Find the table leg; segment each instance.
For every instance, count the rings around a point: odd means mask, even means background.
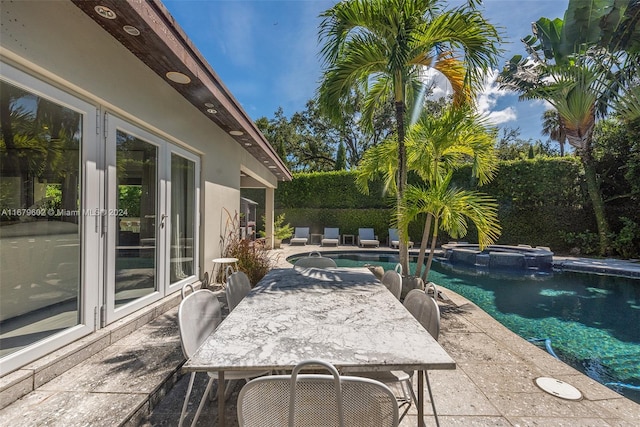
[[[418,370],[418,400],[417,404],[418,420],[418,427],[425,427],[424,418],[424,373],[422,370]]]
[[[218,371],[218,426],[223,427],[225,426],[225,388],[224,371]]]
[[[217,276],[216,276],[218,264],[217,263],[213,263],[213,267],[211,279],[211,285],[213,285],[217,283]],[[213,286],[209,286],[212,288],[213,288]]]

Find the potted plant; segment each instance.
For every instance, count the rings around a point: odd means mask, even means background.
[[[274,243],[273,241],[274,248],[280,248],[282,240],[290,238],[293,233],[294,229],[289,223],[284,224],[285,218],[285,214],[283,213],[274,218]],[[265,237],[266,233],[261,230],[260,235],[261,237]],[[266,221],[263,215],[263,223]]]

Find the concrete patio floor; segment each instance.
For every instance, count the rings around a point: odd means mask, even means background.
[[[439,341],[457,363],[457,370],[429,372],[441,426],[636,426],[640,424],[640,406],[566,365],[508,330],[475,305],[450,291],[445,292],[458,306],[442,305],[442,327]],[[116,329],[102,333],[111,335],[108,345],[67,371],[50,359],[46,365],[59,371],[50,380],[0,411],[0,426],[173,426],[177,425],[189,377],[180,373],[182,357],[177,326],[177,301],[154,307],[147,316],[140,316]],[[579,401],[564,400],[544,392],[535,385],[534,379],[541,376],[557,378],[578,388],[585,397]],[[276,251],[277,267],[290,267],[285,258],[292,254],[314,250],[335,250],[314,245],[292,247],[288,246]],[[186,422],[190,423],[207,379],[206,375],[200,373],[189,406],[189,412]],[[242,384],[237,384],[227,404],[227,426],[237,426],[235,402]],[[216,425],[217,404],[208,403],[197,425]],[[401,426],[417,426],[414,407]],[[19,384],[15,376],[0,380],[0,390],[8,390],[7,383]],[[427,402],[425,409],[429,415],[425,419],[427,426],[435,425],[430,406]],[[627,262],[624,268],[634,270],[638,265]],[[586,264],[588,260],[573,259],[568,261]],[[224,303],[224,295],[221,291],[218,298]]]

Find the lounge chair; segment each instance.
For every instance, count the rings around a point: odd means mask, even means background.
[[[373,228],[359,228],[358,235],[358,245],[361,247],[370,246],[379,247],[379,241],[375,235]]]
[[[308,243],[309,237],[309,227],[295,227],[294,231],[294,235],[290,240],[290,244],[293,245],[300,244],[305,245]]]
[[[340,237],[339,228],[329,228],[325,227],[323,237],[321,241],[321,246],[329,245],[333,245],[337,246],[339,245]]]
[[[395,228],[391,228],[387,230],[389,231],[389,246],[392,248],[399,248],[399,239],[398,230]],[[414,242],[410,241],[409,240],[408,245],[409,248],[413,248],[414,244]]]

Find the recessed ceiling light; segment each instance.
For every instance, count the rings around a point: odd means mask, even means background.
[[[276,169],[276,166],[275,165],[271,165],[267,167],[271,169]]]
[[[250,146],[253,144],[250,142],[245,142],[244,145],[246,146]]]
[[[243,132],[238,130],[233,130],[229,131],[229,134],[235,136],[239,136],[243,135]]]
[[[209,108],[205,111],[207,111],[207,113],[212,114],[216,114],[217,112],[218,111],[213,108]]]
[[[123,25],[123,30],[129,34],[133,36],[138,36],[141,34],[139,30],[135,27],[130,25],[125,25],[124,27]]]
[[[215,107],[216,106],[212,103],[208,102],[204,104],[206,106],[204,107],[211,108]]]
[[[104,18],[113,20],[117,17],[114,11],[113,12],[110,8],[103,6],[99,5],[94,7],[94,9],[100,16]]]
[[[166,73],[166,77],[170,80],[177,83],[182,84],[187,84],[191,82],[191,80],[188,76],[184,74],[179,72],[175,72],[171,71]]]
[[[269,160],[264,160],[263,163],[268,164],[269,162]]]

